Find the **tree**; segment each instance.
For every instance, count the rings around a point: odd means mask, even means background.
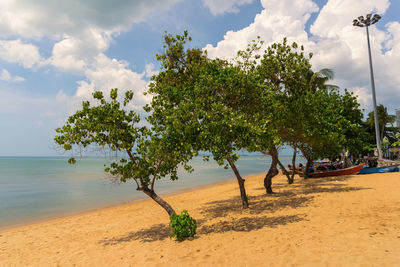
[[[244,184],[245,180],[241,176],[235,164],[238,157],[235,152],[246,146],[250,140],[251,126],[245,119],[241,112],[234,110],[231,106],[240,101],[249,101],[247,98],[238,97],[238,94],[247,94],[251,87],[251,79],[239,68],[224,60],[207,58],[207,54],[198,49],[185,49],[186,42],[191,40],[186,31],[183,35],[173,36],[167,33],[164,37],[164,52],[156,57],[162,64],[162,71],[157,75],[152,77],[152,82],[148,91],[153,97],[152,103],[145,108],[150,113],[149,122],[156,128],[162,129],[170,135],[179,137],[183,145],[192,148],[197,153],[201,151],[208,151],[219,165],[230,166],[237,178],[243,207],[248,208],[248,201]]]
[[[306,177],[308,173],[308,168],[313,160],[320,158],[336,158],[343,149],[348,150],[353,153],[357,153],[360,148],[359,134],[363,133],[360,125],[362,114],[359,109],[359,105],[354,95],[346,90],[344,94],[341,94],[336,90],[329,91],[325,90],[319,90],[314,93],[309,94],[307,98],[308,103],[306,106],[308,107],[310,116],[304,118],[303,124],[304,136],[301,140],[301,144],[299,147],[307,161],[306,170]]]
[[[133,179],[137,185],[137,190],[141,191],[150,197],[166,211],[169,216],[176,214],[173,208],[155,192],[154,187],[156,181],[169,175],[171,180],[178,179],[177,173],[178,165],[182,164],[189,172],[192,168],[186,164],[193,157],[190,147],[178,145],[179,141],[173,136],[168,136],[157,128],[151,131],[145,127],[137,126],[141,118],[133,111],[128,111],[127,106],[133,97],[133,91],[127,91],[123,100],[119,101],[117,89],[111,89],[110,98],[108,102],[100,91],[93,93],[93,97],[99,102],[93,107],[88,101],[82,102],[82,109],[78,111],[67,119],[67,123],[62,127],[55,130],[58,134],[55,138],[56,143],[67,151],[73,150],[75,146],[86,148],[93,145],[105,148],[122,155],[119,159],[105,167],[105,171],[118,178],[121,182],[125,182],[129,179]],[[76,163],[75,157],[69,158],[69,163]]]
[[[325,68],[318,71],[319,72],[314,72],[310,69],[307,74],[307,79],[309,83],[309,90],[313,91],[314,92],[319,89],[336,90],[340,88],[337,85],[327,84],[328,81],[334,79],[334,71],[328,68]]]
[[[285,37],[282,43],[275,43],[268,47],[256,68],[259,77],[264,85],[265,93],[271,100],[267,102],[268,106],[263,109],[264,115],[261,117],[271,118],[271,122],[269,126],[268,131],[275,133],[271,143],[260,140],[263,153],[271,154],[272,162],[264,180],[264,184],[267,193],[273,193],[271,186],[273,177],[278,173],[277,166],[278,164],[287,176],[289,183],[293,183],[293,179],[279,160],[279,156],[277,147],[285,143],[291,144],[295,147],[298,138],[302,136],[301,121],[301,116],[299,119],[299,108],[302,109],[302,101],[304,101],[304,92],[306,92],[309,84],[306,74],[310,74],[311,68],[309,60],[312,56],[311,52],[308,56],[304,56],[304,46],[298,46],[295,42],[289,45]]]
[[[342,144],[344,149],[348,150],[351,155],[355,155],[357,156],[362,153],[364,145],[365,145],[363,139],[366,134],[362,126],[363,120],[362,122],[363,116],[362,111],[355,95],[351,92],[349,92],[346,88],[344,92],[345,93],[341,94],[340,102],[336,110],[347,122],[342,123],[342,129],[345,136],[344,143]]]
[[[380,135],[381,141],[383,140],[384,136],[388,136],[388,137],[392,142],[393,140],[396,132],[392,132],[393,130],[395,131],[396,129],[393,129],[393,124],[395,120],[396,119],[394,115],[389,115],[387,111],[387,107],[385,107],[385,106],[381,104],[377,106],[378,116],[378,122],[380,131]],[[368,113],[367,123],[369,127],[373,126],[374,128],[374,114],[375,113],[372,112]],[[392,127],[387,131],[388,130],[386,126],[388,124],[392,124]]]

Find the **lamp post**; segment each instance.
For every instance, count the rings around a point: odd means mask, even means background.
[[[364,27],[366,28],[369,57],[370,71],[371,80],[372,94],[374,110],[375,131],[376,139],[378,154],[378,159],[381,160],[382,158],[382,153],[380,136],[379,129],[378,114],[377,112],[376,97],[374,79],[372,61],[370,46],[369,31],[369,26],[374,24],[380,20],[381,16],[379,14],[375,14],[372,18],[372,14],[367,14],[365,19],[363,16],[359,16],[358,18],[353,20],[353,26]]]

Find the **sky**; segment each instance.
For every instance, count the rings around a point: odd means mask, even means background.
[[[78,109],[82,101],[89,99],[94,90],[108,91],[118,87],[120,91],[131,90],[135,91],[133,109],[143,115],[142,106],[150,101],[150,96],[143,95],[149,83],[149,78],[160,69],[154,54],[162,52],[162,38],[164,31],[176,35],[187,29],[193,40],[191,46],[207,50],[209,57],[232,58],[252,40],[260,36],[266,47],[275,42],[281,42],[284,37],[303,45],[307,51],[313,52],[312,64],[315,71],[330,67],[335,73],[335,79],[330,82],[355,93],[363,109],[367,112],[372,111],[372,102],[366,33],[364,28],[353,27],[352,22],[356,17],[370,13],[379,13],[383,18],[370,28],[371,47],[378,104],[384,104],[393,115],[396,108],[400,108],[400,1],[394,0],[188,0],[2,0],[0,14],[0,156],[43,156],[60,155],[54,144],[55,129],[63,124],[68,116]]]

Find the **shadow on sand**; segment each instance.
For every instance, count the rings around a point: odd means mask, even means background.
[[[171,233],[171,231],[170,227],[166,224],[157,224],[150,227],[151,228],[144,229],[134,232],[130,232],[128,235],[116,238],[112,238],[108,239],[100,240],[99,243],[105,245],[115,245],[120,243],[129,242],[135,240],[139,240],[143,242],[151,242],[163,240],[169,237]]]
[[[285,188],[286,191],[269,195],[265,194],[254,196],[249,196],[249,210],[244,212],[241,204],[241,200],[239,196],[219,201],[208,202],[200,211],[204,219],[197,220],[198,226],[197,233],[197,237],[205,234],[220,233],[232,231],[241,232],[247,232],[267,227],[273,228],[278,226],[305,220],[307,214],[299,214],[284,216],[259,216],[265,213],[270,214],[283,209],[288,208],[295,209],[300,207],[304,207],[310,204],[316,195],[320,193],[332,193],[347,192],[370,189],[371,188],[351,187],[344,182],[352,176],[344,176],[342,177],[337,177],[318,179],[303,179],[296,183],[289,186],[281,184],[276,185],[275,190]],[[112,238],[98,241],[102,245],[114,245],[135,240],[139,240],[142,242],[153,242],[167,239],[171,235],[171,230],[167,224],[155,224],[149,228],[129,233],[125,236]],[[206,224],[206,219],[224,218],[233,215],[242,214],[246,216],[238,219],[231,218],[209,225]],[[258,188],[255,190],[266,190],[263,188]]]

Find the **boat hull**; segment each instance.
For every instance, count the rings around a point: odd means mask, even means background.
[[[358,166],[353,166],[348,168],[342,169],[338,169],[336,170],[319,172],[309,173],[309,177],[312,178],[329,177],[333,176],[337,176],[352,175],[357,174],[360,172],[364,165],[356,165]]]
[[[381,173],[393,172],[397,172],[399,171],[399,167],[397,166],[388,166],[390,167],[386,167],[370,168],[364,168],[358,173],[360,174],[364,174]]]

